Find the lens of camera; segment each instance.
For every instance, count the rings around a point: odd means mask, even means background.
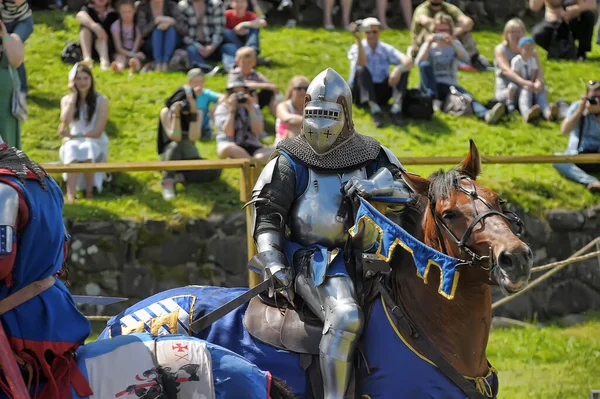
[[[245,93],[241,92],[238,92],[237,95],[237,101],[242,104],[246,102],[247,100],[245,96]]]
[[[598,101],[597,96],[589,96],[588,98],[588,102],[592,105],[597,105]]]

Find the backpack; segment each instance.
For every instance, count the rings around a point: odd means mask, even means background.
[[[82,60],[82,52],[79,43],[71,42],[69,40],[63,49],[61,54],[61,58],[64,63],[70,64],[74,64]]]
[[[425,120],[431,120],[434,112],[433,107],[433,102],[432,97],[421,90],[417,88],[418,89],[410,89],[405,92],[402,103],[402,112],[404,116],[414,119]]]
[[[451,115],[458,116],[468,116],[473,115],[473,99],[469,96],[462,93],[451,87],[451,91],[448,95],[445,101],[443,108],[443,112]]]
[[[556,59],[575,60],[577,57],[577,51],[573,35],[565,21],[563,22],[553,31],[551,42],[547,50],[547,59]]]

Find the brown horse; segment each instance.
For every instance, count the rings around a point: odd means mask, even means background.
[[[523,289],[529,279],[533,258],[531,249],[512,232],[510,221],[498,214],[504,214],[501,206],[503,202],[496,193],[478,184],[475,178],[480,174],[481,166],[479,153],[472,140],[470,152],[458,168],[445,173],[440,171],[426,179],[410,174],[404,174],[404,178],[417,194],[417,201],[405,210],[402,224],[413,236],[433,248],[459,259],[472,260],[472,255],[484,259],[477,263],[483,266],[487,258],[491,267],[474,267],[462,268],[454,300],[448,300],[437,293],[440,277],[438,272],[429,273],[425,282],[415,274],[411,256],[403,250],[397,250],[391,263],[392,272],[391,278],[395,300],[402,304],[420,332],[432,341],[445,358],[463,375],[475,377],[485,375],[488,370],[486,351],[492,318],[491,299],[491,284],[498,284],[509,294]],[[488,211],[488,216],[475,219]],[[465,247],[460,247],[461,237]]]

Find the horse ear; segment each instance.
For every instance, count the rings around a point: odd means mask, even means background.
[[[420,177],[420,176],[402,171],[401,174],[404,180],[409,187],[416,193],[424,196],[428,196],[429,188],[431,183],[428,179]]]
[[[480,157],[479,152],[473,140],[470,140],[470,150],[468,154],[461,164],[459,170],[464,174],[475,180],[481,172],[481,161]]]

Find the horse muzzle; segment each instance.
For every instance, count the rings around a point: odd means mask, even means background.
[[[497,270],[496,275],[497,282],[509,293],[515,293],[523,289],[527,284],[529,280],[533,263],[533,254],[531,250],[528,246],[524,245],[525,246],[509,250],[503,250],[498,253],[496,257]]]

